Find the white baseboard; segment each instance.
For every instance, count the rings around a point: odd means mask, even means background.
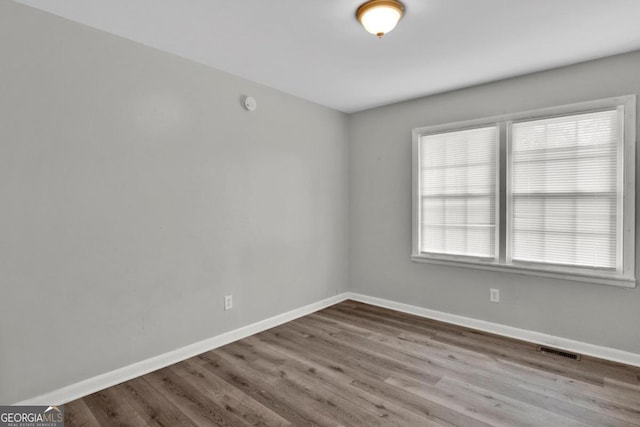
[[[599,358],[640,367],[640,354],[633,353],[546,334],[466,317],[350,292],[346,292],[237,329],[136,363],[116,370],[99,375],[65,387],[14,404],[17,405],[47,405],[56,404],[60,405],[173,364],[296,319],[348,299],[466,327],[495,334],[570,351]]]
[[[55,404],[60,405],[162,368],[255,334],[312,313],[345,300],[348,296],[344,293],[290,311],[213,337],[118,369],[79,382],[14,404],[17,405],[50,405]]]
[[[620,350],[532,331],[504,325],[424,308],[374,297],[348,292],[345,296],[349,299],[402,312],[466,327],[503,336],[552,347],[612,361],[640,367],[640,354]]]

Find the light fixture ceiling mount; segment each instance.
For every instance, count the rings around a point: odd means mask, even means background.
[[[368,32],[376,35],[380,38],[395,28],[396,25],[404,13],[404,8],[403,4],[396,0],[370,0],[363,4],[357,9],[356,16],[358,20]]]

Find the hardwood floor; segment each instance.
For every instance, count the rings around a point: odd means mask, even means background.
[[[588,357],[577,361],[538,352],[535,345],[351,301],[347,301],[234,343],[80,399],[65,405],[66,426],[235,426],[256,425],[267,426],[304,425],[347,426],[452,426],[640,426],[640,369]]]

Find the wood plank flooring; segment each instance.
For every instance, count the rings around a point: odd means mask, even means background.
[[[535,345],[351,301],[347,301],[283,325],[64,405],[66,426],[312,426],[640,426],[640,369],[588,357],[578,361],[538,352]]]

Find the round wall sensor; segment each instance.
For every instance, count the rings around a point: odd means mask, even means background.
[[[257,107],[257,104],[256,99],[250,96],[247,96],[243,98],[242,103],[245,109],[249,111],[255,111]]]

